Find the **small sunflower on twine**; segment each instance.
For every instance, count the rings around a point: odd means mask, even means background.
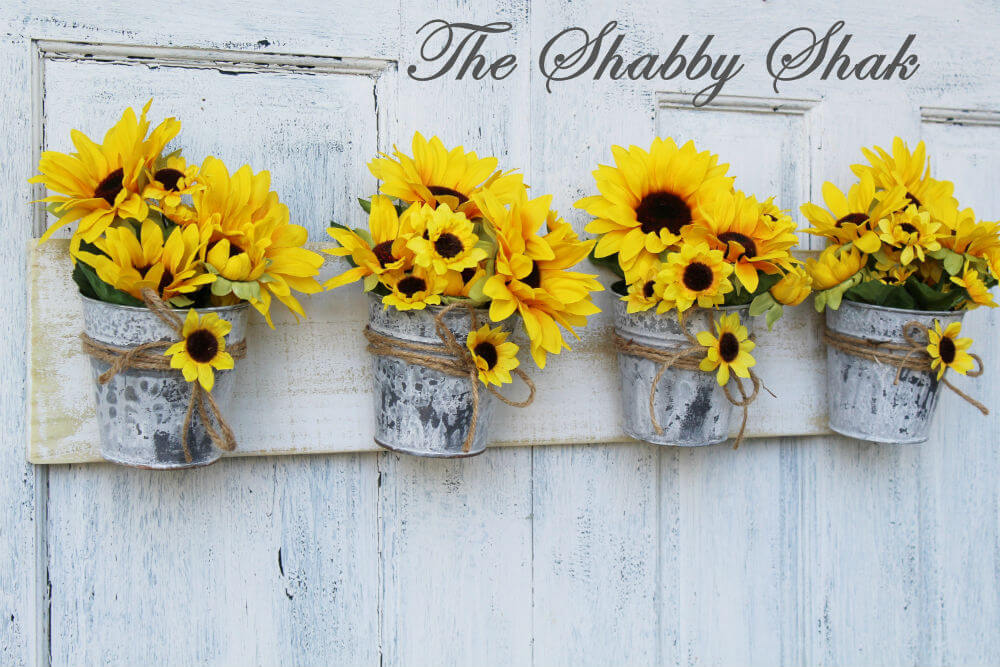
[[[169,355],[171,368],[179,369],[187,382],[197,381],[205,391],[211,391],[214,385],[214,370],[230,370],[234,368],[234,359],[226,350],[225,337],[232,331],[232,324],[212,312],[200,317],[193,308],[188,313],[181,332],[183,339],[175,343],[164,352],[165,357]]]

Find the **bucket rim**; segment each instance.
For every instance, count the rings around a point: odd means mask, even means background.
[[[133,306],[111,303],[88,297],[80,293],[79,296],[84,303],[92,303],[127,311],[151,313],[150,309],[144,306]],[[199,313],[230,312],[250,308],[249,302],[241,301],[240,303],[228,306],[216,306],[204,308],[195,308],[194,310]],[[179,312],[184,312],[189,309],[171,308],[171,310]]]
[[[402,311],[392,306],[385,307],[386,309],[395,311],[398,313],[414,313],[423,311],[438,312],[453,304],[442,304],[438,305],[430,304],[423,309],[414,309]],[[374,291],[365,293],[371,302],[381,304],[382,296],[374,293]],[[488,313],[490,306],[488,301],[485,305],[474,305],[470,304],[476,312]]]
[[[939,311],[925,310],[905,309],[869,304],[848,299],[844,299],[841,304],[851,304],[852,307],[857,307],[861,309],[893,312],[910,315],[923,316],[954,316],[963,317],[966,311],[959,310],[949,311]]]

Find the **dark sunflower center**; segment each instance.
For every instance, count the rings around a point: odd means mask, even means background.
[[[464,249],[462,242],[456,235],[446,232],[438,236],[434,243],[435,250],[442,258],[449,259],[456,256],[461,253]]]
[[[722,360],[729,363],[735,360],[739,353],[739,341],[733,333],[729,332],[724,332],[719,339],[719,353]]]
[[[397,289],[411,299],[415,293],[426,290],[426,282],[421,278],[412,275],[402,278],[397,284]]]
[[[174,280],[174,276],[170,270],[165,268],[161,278],[158,285],[158,292],[162,295],[165,288],[169,287]]]
[[[691,222],[691,212],[685,201],[677,195],[667,192],[654,192],[643,197],[636,209],[636,217],[644,233],[658,233],[666,227],[672,234],[679,234],[682,227]]]
[[[473,267],[471,268],[467,268],[461,271],[461,277],[464,284],[468,284],[476,274],[477,269]]]
[[[919,207],[923,204],[921,202],[916,196],[907,191],[906,196],[910,203],[918,207]]]
[[[916,233],[918,231],[916,227],[909,223],[902,223],[899,228],[909,234]]]
[[[646,299],[654,297],[654,281],[647,281],[643,286],[643,294]]]
[[[395,262],[396,260],[392,253],[392,241],[385,241],[378,244],[373,248],[373,252],[379,262],[381,267],[385,268],[389,264]]]
[[[474,349],[474,353],[487,362],[488,370],[492,370],[496,364],[498,359],[498,353],[496,347],[490,342],[485,341],[477,344]]]
[[[757,249],[753,240],[744,234],[737,232],[726,232],[719,235],[719,239],[727,244],[727,251],[729,244],[734,242],[739,244],[743,247],[744,252],[740,257],[744,257],[752,258],[757,256]]]
[[[946,364],[950,364],[955,360],[956,352],[957,351],[953,340],[949,337],[942,337],[939,344],[939,353],[942,361]]]
[[[122,168],[118,168],[105,177],[98,185],[93,197],[105,199],[110,205],[114,205],[118,193],[122,190],[124,173]]]
[[[694,262],[685,267],[682,278],[682,282],[689,290],[699,292],[707,289],[713,284],[713,273],[711,267],[699,262]]]
[[[849,213],[836,221],[836,227],[842,227],[848,223],[860,226],[867,222],[868,218],[864,213]]]
[[[537,289],[540,285],[540,270],[537,264],[533,262],[532,271],[520,281],[534,289]]]
[[[205,329],[197,329],[190,334],[186,340],[186,350],[189,356],[195,361],[201,363],[207,363],[214,359],[219,349],[218,342],[214,334]]]
[[[436,196],[449,196],[457,199],[459,205],[463,204],[468,201],[468,197],[453,189],[441,186],[429,186],[429,191]]]
[[[177,185],[179,181],[184,175],[181,171],[171,168],[164,168],[155,172],[154,179],[162,184],[165,190],[178,191],[179,189]]]

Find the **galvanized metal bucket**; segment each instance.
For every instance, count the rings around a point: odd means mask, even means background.
[[[470,428],[474,404],[471,381],[467,378],[453,376],[390,356],[373,355],[375,421],[375,441],[379,446],[394,451],[423,457],[456,458],[472,456],[482,453],[488,444],[488,432],[495,405],[495,398],[481,386],[479,393],[479,413],[474,437],[467,452],[462,450]],[[403,341],[439,346],[445,351],[435,329],[434,318],[442,311],[441,307],[431,306],[423,310],[399,311],[394,308],[384,308],[378,295],[370,295],[370,327],[376,333]],[[470,330],[470,317],[467,309],[457,308],[445,314],[444,322],[463,345]],[[484,310],[479,318],[480,323],[488,321]]]
[[[897,367],[852,355],[827,345],[827,358],[829,427],[834,431],[856,439],[887,444],[913,444],[926,442],[941,386],[934,372],[902,369],[896,384]],[[895,309],[853,302],[845,300],[837,311],[826,309],[826,326],[834,332],[872,341],[906,344],[901,330],[906,323],[916,321],[932,329],[937,319],[943,327],[962,320],[964,312],[936,312]]]
[[[188,445],[193,461],[186,461],[182,443],[182,430],[192,388],[178,371],[124,369],[102,386],[96,379],[110,367],[106,362],[90,358],[96,393],[96,410],[101,442],[101,455],[108,461],[132,467],[161,470],[190,468],[212,464],[220,458],[221,453],[212,443],[196,409],[188,431]],[[148,309],[111,304],[82,297],[85,333],[98,342],[125,349],[132,348],[146,342],[176,340],[176,334]],[[232,324],[232,331],[227,337],[227,346],[244,340],[247,326],[248,304],[242,303],[236,306],[199,309],[199,314],[213,312]],[[216,371],[212,394],[224,415],[227,411],[235,382],[234,371]]]
[[[654,409],[663,434],[657,433],[650,417],[649,398],[653,381],[661,365],[653,360],[618,352],[622,390],[623,429],[629,437],[655,444],[689,447],[718,444],[728,439],[730,431],[730,415],[734,408],[717,382],[716,374],[670,367],[662,376],[654,398]],[[677,349],[691,345],[680,326],[676,313],[658,314],[653,310],[629,314],[626,302],[615,300],[615,327],[619,337],[662,350]],[[700,308],[689,309],[685,314],[685,324],[692,335],[708,330],[714,332],[713,319],[733,312],[738,313],[744,325],[752,329],[748,306],[736,306],[712,311]]]

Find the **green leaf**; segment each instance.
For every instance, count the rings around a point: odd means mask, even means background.
[[[489,275],[484,275],[477,280],[470,286],[469,293],[469,298],[475,305],[483,304],[489,301],[489,297],[484,294],[483,290],[488,279]]]
[[[619,263],[619,258],[618,253],[614,253],[605,257],[597,258],[595,254],[596,248],[595,244],[595,248],[590,251],[589,258],[591,263],[598,267],[602,267],[609,270],[620,278],[624,279],[624,272]]]
[[[774,323],[783,316],[783,308],[782,304],[775,302],[772,307],[767,310],[765,319],[769,332],[772,328]]]
[[[351,230],[360,237],[373,249],[376,245],[373,239],[369,230],[360,228],[356,228]]]
[[[362,198],[358,198],[358,201],[361,207],[367,215],[371,213],[371,201],[367,199]]]
[[[949,282],[943,284],[951,286],[948,293],[925,284],[911,275],[905,286],[915,305],[911,307],[923,310],[948,311],[955,309],[961,303],[968,298],[967,291]]]
[[[948,255],[944,258],[942,263],[945,270],[950,275],[957,275],[961,273],[965,263],[963,255],[961,255],[950,250],[948,250]]]
[[[363,278],[363,282],[364,292],[369,292],[376,288],[380,283],[378,275],[374,274],[369,274]]]
[[[214,282],[210,284],[212,294],[219,297],[229,295],[233,290],[233,283],[219,275]]]
[[[755,297],[750,304],[749,314],[753,317],[759,316],[770,310],[776,303],[772,296],[769,292],[765,292]]]
[[[615,282],[611,285],[610,289],[615,293],[621,296],[627,296],[627,285],[624,279]]]
[[[186,308],[190,307],[194,304],[194,300],[186,296],[182,295],[179,295],[169,299],[168,303],[171,307],[178,308]]]
[[[144,302],[124,292],[116,289],[99,278],[93,268],[81,261],[77,261],[73,273],[73,278],[83,295],[97,300],[113,304],[140,307],[144,306]]]

